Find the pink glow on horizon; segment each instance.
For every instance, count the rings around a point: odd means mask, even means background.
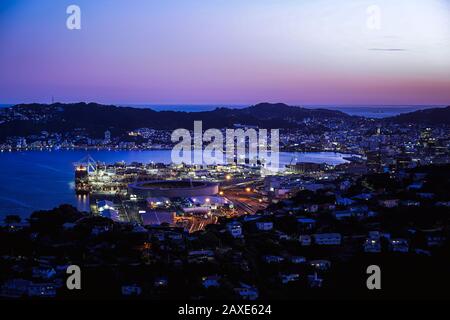
[[[251,104],[263,101],[282,102],[299,105],[342,104],[368,105],[373,104],[428,104],[439,105],[450,104],[450,7],[449,0],[441,0],[379,1],[386,14],[384,26],[378,33],[365,30],[365,8],[372,1],[364,0],[322,1],[303,0],[280,2],[275,0],[243,1],[233,0],[207,3],[197,0],[149,1],[137,0],[132,7],[125,1],[78,1],[83,10],[83,30],[72,32],[64,28],[65,17],[64,6],[49,0],[36,1],[6,0],[10,5],[0,9],[0,45],[7,50],[0,50],[0,103],[48,102],[53,95],[60,102],[94,101],[104,103],[225,104]],[[47,18],[37,23],[35,18],[42,15]]]

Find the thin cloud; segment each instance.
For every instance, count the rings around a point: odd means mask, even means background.
[[[370,48],[367,50],[372,51],[379,51],[396,52],[400,52],[407,51],[406,49],[398,48]]]

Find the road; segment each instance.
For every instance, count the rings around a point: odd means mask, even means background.
[[[217,222],[217,217],[213,216],[211,217],[206,219],[202,217],[189,217],[189,221],[190,223],[188,229],[189,227],[189,233],[192,233],[198,231],[204,230],[207,225],[212,224],[216,224]]]
[[[248,183],[231,186],[223,191],[223,196],[230,200],[235,206],[239,214],[254,214],[258,211],[266,208],[268,204],[263,198],[264,197],[255,190],[256,183],[253,181]]]

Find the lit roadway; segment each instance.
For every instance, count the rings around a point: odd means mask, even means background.
[[[264,198],[254,190],[255,186],[261,183],[261,180],[257,179],[247,181],[232,185],[223,187],[221,189],[223,192],[223,196],[230,200],[235,206],[239,214],[255,214],[258,210],[262,210],[266,208],[268,203],[262,199]]]
[[[212,224],[216,224],[218,219],[214,216],[207,218],[206,219],[202,217],[189,217],[189,233],[192,233],[197,231],[204,230],[207,225]]]

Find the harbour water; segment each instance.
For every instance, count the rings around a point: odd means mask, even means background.
[[[35,210],[50,209],[64,203],[71,204],[82,210],[89,209],[86,197],[76,196],[74,190],[74,176],[73,163],[78,161],[89,153],[95,160],[107,163],[112,163],[123,161],[127,163],[136,162],[147,163],[151,162],[160,163],[170,163],[171,155],[171,150],[145,151],[90,151],[39,151],[17,152],[0,152],[0,175],[1,179],[0,190],[0,221],[8,214],[15,214],[26,217]],[[282,166],[290,163],[301,162],[325,163],[334,165],[346,162],[344,158],[349,155],[330,152],[298,153],[281,152],[280,157],[280,165]]]

